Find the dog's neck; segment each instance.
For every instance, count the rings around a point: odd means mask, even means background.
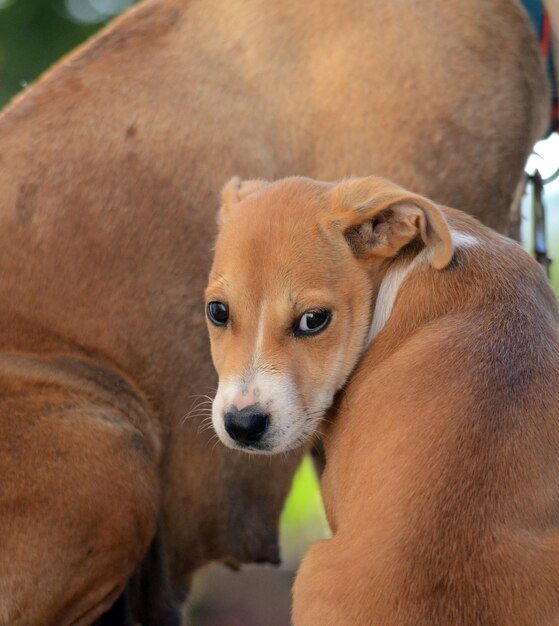
[[[369,332],[364,345],[363,352],[367,350],[376,337],[384,328],[390,318],[398,296],[406,280],[413,277],[417,273],[423,270],[429,269],[431,257],[431,249],[424,247],[419,247],[414,244],[390,264],[379,276],[378,286],[375,291],[376,295],[373,300],[373,313]],[[456,230],[451,230],[454,250],[467,247],[473,247],[482,243],[476,236]],[[430,269],[429,271],[436,272],[437,270]]]

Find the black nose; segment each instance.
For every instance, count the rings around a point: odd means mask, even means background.
[[[236,407],[230,406],[224,416],[224,425],[227,432],[232,439],[241,444],[248,445],[256,443],[260,441],[267,428],[269,421],[269,415],[262,412],[260,408],[256,405],[251,405],[239,411]]]

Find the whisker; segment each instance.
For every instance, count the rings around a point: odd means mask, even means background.
[[[210,455],[212,455],[216,447],[220,442],[220,440],[216,433],[215,436],[215,438],[216,440],[213,445],[210,452]],[[212,439],[211,438],[210,443],[213,439],[213,436]]]
[[[183,424],[189,419],[197,416],[211,410],[211,405],[214,401],[209,396],[201,394],[202,395],[194,396],[200,399],[197,401],[195,400],[189,411],[184,414],[180,419],[180,423]]]
[[[213,428],[212,417],[211,415],[210,415],[201,420],[197,430],[197,434],[201,434],[201,433],[211,429]]]

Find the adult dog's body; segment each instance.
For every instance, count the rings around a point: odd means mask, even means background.
[[[277,519],[296,462],[257,465],[218,447],[212,451],[196,417],[180,425],[194,394],[205,392],[213,380],[200,301],[214,233],[215,190],[233,173],[273,178],[295,172],[324,178],[377,171],[444,202],[459,204],[499,229],[506,230],[508,209],[528,151],[547,126],[548,90],[532,28],[516,1],[462,1],[293,2],[152,0],[132,10],[105,33],[62,62],[10,106],[0,119],[0,281],[2,386],[0,464],[2,479],[0,534],[5,549],[0,550],[0,625],[90,624],[112,602],[147,549],[160,515],[163,521],[165,554],[175,589],[182,588],[195,568],[212,559],[275,560]]]
[[[229,447],[270,454],[292,449],[322,430],[327,465],[322,477],[323,496],[333,538],[315,544],[305,556],[294,587],[294,626],[478,626],[549,626],[559,621],[559,312],[554,294],[541,269],[518,244],[487,228],[460,211],[442,208],[381,178],[348,179],[337,185],[296,178],[270,183],[252,181],[236,199],[227,187],[213,269],[207,292],[213,358],[220,377],[213,418],[219,436]],[[321,420],[341,389],[329,422]]]

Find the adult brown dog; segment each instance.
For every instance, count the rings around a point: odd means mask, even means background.
[[[258,464],[212,444],[197,415],[181,424],[195,394],[205,393],[214,381],[200,303],[214,235],[215,190],[233,173],[274,178],[296,172],[324,178],[378,171],[446,203],[457,203],[504,231],[508,209],[527,154],[548,123],[548,89],[532,27],[514,1],[430,0],[419,5],[411,0],[276,2],[257,0],[151,0],[135,8],[89,44],[57,65],[6,110],[0,119],[0,339],[2,388],[0,454],[1,496],[0,625],[88,624],[111,604],[142,557],[160,521],[163,572],[169,567],[174,590],[184,589],[193,570],[210,560],[275,560],[278,516],[297,461]]]
[[[301,178],[244,186],[244,200],[225,203],[207,295],[212,352],[220,377],[213,418],[219,436],[228,446],[269,455],[296,447],[322,429],[326,461],[321,487],[333,538],[315,544],[305,556],[294,586],[294,626],[475,626],[540,626],[559,622],[559,312],[555,296],[539,265],[516,243],[494,232],[460,211],[440,207],[379,177],[328,184]],[[326,425],[322,420],[338,391],[344,393]]]

